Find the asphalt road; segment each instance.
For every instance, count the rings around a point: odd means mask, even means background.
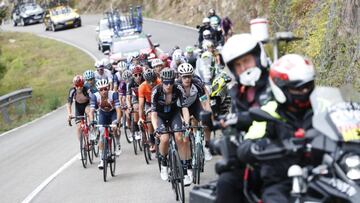
[[[169,183],[161,180],[158,171],[157,165],[154,160],[150,165],[146,165],[143,154],[135,155],[131,145],[126,143],[125,139],[121,139],[123,152],[117,160],[116,176],[112,178],[105,184],[102,179],[102,171],[97,169],[97,162],[86,169],[82,167],[80,160],[73,158],[78,152],[78,142],[75,136],[75,128],[67,126],[65,108],[60,108],[51,114],[17,130],[0,137],[0,202],[21,202],[27,197],[48,178],[62,167],[63,168],[48,185],[35,195],[31,202],[175,202],[175,196]],[[30,32],[38,35],[51,37],[69,42],[88,51],[98,59],[104,56],[98,51],[95,39],[95,27],[100,16],[93,15],[91,16],[83,16],[83,27],[76,29],[71,29],[55,32],[44,32],[44,25],[34,25],[23,27],[13,27],[9,25],[1,26],[4,31]],[[166,51],[177,45],[183,47],[194,44],[197,38],[196,31],[158,22],[144,21],[144,32],[152,34],[152,41],[160,43],[162,49]],[[214,167],[215,160],[206,163],[205,173],[202,174],[202,184],[216,178]],[[186,187],[186,198],[188,202],[189,192],[192,187]],[[66,162],[68,167],[63,167]]]

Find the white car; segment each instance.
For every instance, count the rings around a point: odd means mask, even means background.
[[[98,50],[102,51],[103,52],[107,50],[110,50],[110,47],[112,43],[112,37],[114,34],[113,30],[109,27],[109,24],[108,19],[101,19],[98,26],[96,28],[97,35],[96,38],[98,46]]]

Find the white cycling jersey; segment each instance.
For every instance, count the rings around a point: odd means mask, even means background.
[[[110,82],[108,83],[112,83],[113,81],[113,77],[111,71],[107,69],[104,69],[104,71],[102,75],[97,71],[95,71],[95,79],[97,80],[106,79]]]

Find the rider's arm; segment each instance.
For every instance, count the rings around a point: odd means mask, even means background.
[[[113,81],[113,87],[114,85],[113,91],[118,91],[119,83],[119,81],[118,74],[114,74]]]
[[[145,87],[144,83],[140,85],[138,89],[138,91],[139,97],[138,95],[139,103],[139,118],[142,119],[144,115],[144,111],[145,95],[145,90],[144,86]]]
[[[205,100],[201,101],[202,107],[203,105],[204,110],[211,112],[212,112],[211,105],[210,107],[209,97],[210,99],[209,93],[207,89],[207,87],[206,89],[204,85],[203,88],[205,93],[204,96],[203,94],[201,98]]]
[[[130,91],[132,91],[131,84],[133,82],[129,81],[131,82],[127,83],[126,94],[126,102],[128,109],[131,108],[132,104],[131,106],[131,96],[132,92]]]
[[[68,117],[70,117],[72,113],[72,109],[71,108],[74,97],[74,96],[76,92],[75,88],[71,88],[69,91],[68,100],[67,107],[66,107],[68,115]]]
[[[120,105],[119,96],[118,92],[115,91],[113,94],[113,99],[115,106],[117,118],[117,123],[120,123],[121,119],[121,112]]]
[[[156,112],[157,102],[158,93],[156,92],[158,92],[156,87],[155,87],[152,92],[151,99],[151,121],[154,129],[156,130],[158,127],[158,113]]]
[[[187,107],[183,107],[182,109],[182,113],[184,121],[186,125],[189,125],[190,120],[190,116],[189,111]]]
[[[90,121],[94,121],[94,114],[96,107],[96,98],[95,94],[92,94],[90,98],[90,113],[89,117]]]

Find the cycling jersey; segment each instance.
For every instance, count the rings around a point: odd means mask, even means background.
[[[98,92],[97,88],[96,88],[94,84],[94,86],[90,86],[90,84],[86,82],[84,86],[85,87],[88,89],[89,96],[91,94],[97,93],[95,92]]]
[[[139,95],[140,98],[144,98],[146,103],[151,103],[151,99],[152,89],[153,89],[145,80],[139,87],[138,91]],[[158,79],[155,82],[155,86],[161,83],[160,79],[156,78]]]
[[[138,101],[138,92],[139,84],[136,83],[134,78],[132,78],[130,82],[127,85],[126,91],[126,95],[130,95],[132,98],[132,103],[137,103]],[[140,85],[143,81],[143,78],[141,82]]]
[[[117,91],[118,89],[119,96],[126,96],[126,83],[122,78],[120,75],[122,75],[118,72],[113,76],[115,76],[113,80],[114,82],[114,86],[117,86],[118,87]]]
[[[175,60],[172,60],[170,64],[170,68],[173,68],[175,71],[176,73],[177,71],[178,66]],[[186,62],[185,58],[181,58],[180,62],[181,61],[179,64],[186,63]]]
[[[204,88],[205,88],[204,84],[200,78],[196,76],[193,76],[189,94],[187,94],[186,95],[185,90],[182,85],[181,79],[177,80],[176,84],[177,84],[180,90],[184,93],[183,96],[184,97],[183,104],[180,106],[189,107],[198,100],[199,100],[199,98],[205,94],[205,92]]]
[[[68,96],[68,103],[72,104],[72,103],[75,99],[75,103],[82,104],[88,104],[89,102],[89,96],[88,91],[89,89],[85,86],[84,86],[81,93],[78,93],[75,87],[70,88]]]
[[[174,84],[173,89],[172,95],[171,102],[167,104],[165,101],[166,99],[166,95],[163,89],[162,84],[158,84],[153,90],[151,98],[151,108],[153,112],[157,112],[158,113],[158,117],[160,117],[164,119],[169,119],[173,117],[179,110],[179,106],[177,105],[177,101],[180,100],[180,107],[182,107],[181,104],[183,104],[183,92],[179,89],[178,85]]]
[[[113,77],[111,71],[107,69],[104,69],[104,73],[102,75],[97,71],[95,71],[95,79],[97,80],[106,79],[110,82],[108,83],[112,83],[113,79]]]
[[[107,99],[102,99],[100,93],[98,92],[92,95],[91,98],[90,103],[90,107],[91,109],[95,109],[99,108],[100,109],[100,113],[103,112],[108,112],[112,111],[116,108],[120,108],[120,104],[119,100],[118,93],[114,91],[110,91],[109,90]]]

